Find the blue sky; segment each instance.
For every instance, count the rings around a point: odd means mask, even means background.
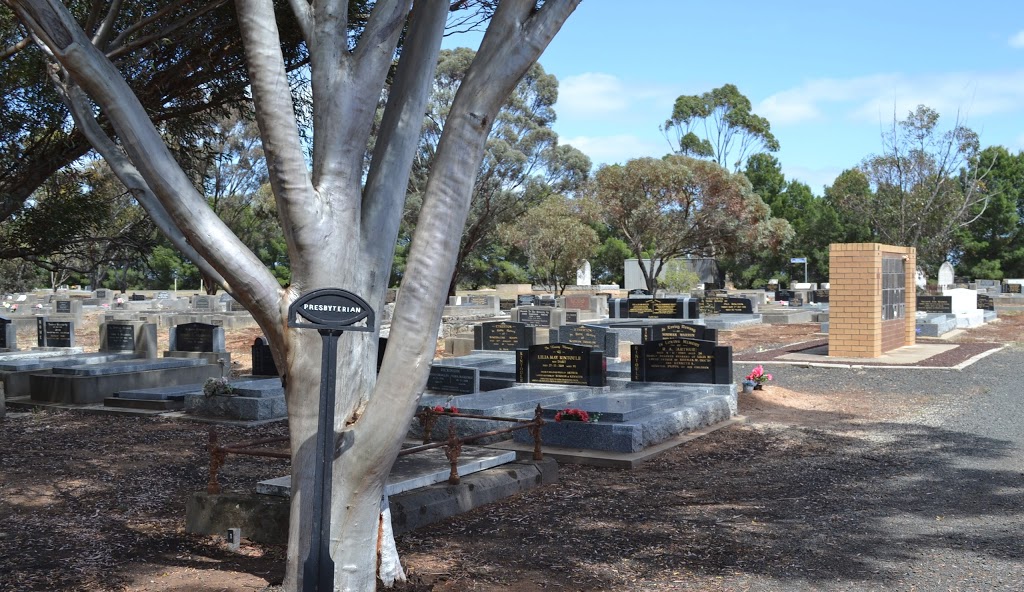
[[[949,129],[958,117],[980,135],[982,146],[1003,145],[1015,152],[1024,149],[1024,0],[978,0],[968,3],[939,0],[866,0],[837,3],[805,0],[708,2],[681,0],[584,0],[540,59],[542,66],[561,81],[555,129],[562,141],[579,148],[599,164],[667,153],[670,147],[658,128],[670,115],[675,97],[702,93],[730,82],[751,100],[755,113],[767,118],[782,148],[776,154],[787,178],[806,182],[817,195],[842,171],[881,149],[880,131],[921,103],[940,112],[939,129]],[[445,45],[474,45],[455,38]]]

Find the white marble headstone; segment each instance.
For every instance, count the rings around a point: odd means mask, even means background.
[[[953,285],[954,283],[954,273],[953,266],[948,262],[943,262],[938,271],[938,284],[940,288]]]

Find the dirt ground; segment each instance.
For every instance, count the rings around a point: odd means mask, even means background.
[[[718,590],[721,577],[746,571],[765,573],[785,569],[776,533],[767,530],[763,518],[773,512],[762,502],[769,489],[775,504],[801,504],[808,484],[789,478],[820,462],[826,486],[841,486],[823,459],[828,451],[851,446],[852,471],[876,472],[879,461],[850,444],[859,421],[896,421],[920,402],[910,398],[895,406],[886,392],[838,393],[797,392],[778,383],[740,399],[740,412],[748,422],[715,432],[671,450],[629,472],[564,464],[558,482],[399,537],[398,543],[410,580],[404,590],[447,592],[557,590]],[[244,542],[239,552],[231,552],[220,537],[195,536],[184,533],[184,502],[191,493],[205,488],[208,462],[205,450],[208,426],[160,418],[89,415],[73,412],[9,413],[0,430],[0,592],[84,590],[130,592],[226,592],[262,590],[282,580],[284,548]],[[719,335],[738,352],[753,351],[814,339],[817,324],[754,326]],[[225,490],[247,490],[254,481],[287,473],[287,461],[232,456],[220,475]],[[1010,315],[988,326],[959,333],[952,340],[1013,342],[1024,328],[1024,315]],[[236,373],[247,372],[250,347],[260,330],[248,329],[227,334]],[[255,428],[218,428],[222,441],[237,441],[285,434],[282,422]],[[818,537],[816,547],[807,549],[806,570],[837,560],[828,550],[829,539]],[[809,525],[793,524],[784,537],[812,536]],[[80,333],[78,343],[89,349],[97,337]]]

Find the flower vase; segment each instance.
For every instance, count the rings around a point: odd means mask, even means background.
[[[754,389],[755,389],[760,385],[758,385],[752,381],[744,381],[742,384],[742,391],[744,394],[748,394],[752,393]]]
[[[753,386],[753,390],[764,390],[764,385],[759,383]]]

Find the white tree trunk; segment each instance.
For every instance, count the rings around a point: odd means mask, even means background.
[[[299,140],[271,0],[236,0],[239,24],[246,47],[251,86],[269,172],[292,265],[293,285],[284,291],[256,257],[215,216],[171,157],[145,112],[116,71],[57,0],[0,0],[13,9],[63,71],[110,118],[128,162],[121,165],[158,200],[166,230],[176,231],[219,273],[261,326],[271,344],[285,384],[292,455],[292,500],[285,588],[293,592],[303,588],[303,565],[311,549],[311,508],[320,390],[322,339],[317,330],[286,327],[288,306],[301,294],[320,288],[342,288],[362,297],[378,310],[383,304],[405,191],[449,4],[441,0],[417,0],[410,15],[410,0],[378,0],[356,48],[348,50],[347,0],[291,0],[311,55],[316,147],[310,172]],[[392,323],[391,337],[379,378],[375,375],[377,334],[346,332],[338,341],[334,438],[337,454],[333,467],[330,544],[336,590],[374,590],[382,550],[393,575],[401,570],[388,548],[391,530],[382,526],[382,489],[411,421],[435,351],[437,329],[452,274],[474,182],[488,132],[501,105],[580,0],[548,0],[537,10],[534,0],[503,0],[498,6],[475,59],[455,99],[438,148]],[[364,188],[363,157],[376,106],[403,29],[407,35]]]

